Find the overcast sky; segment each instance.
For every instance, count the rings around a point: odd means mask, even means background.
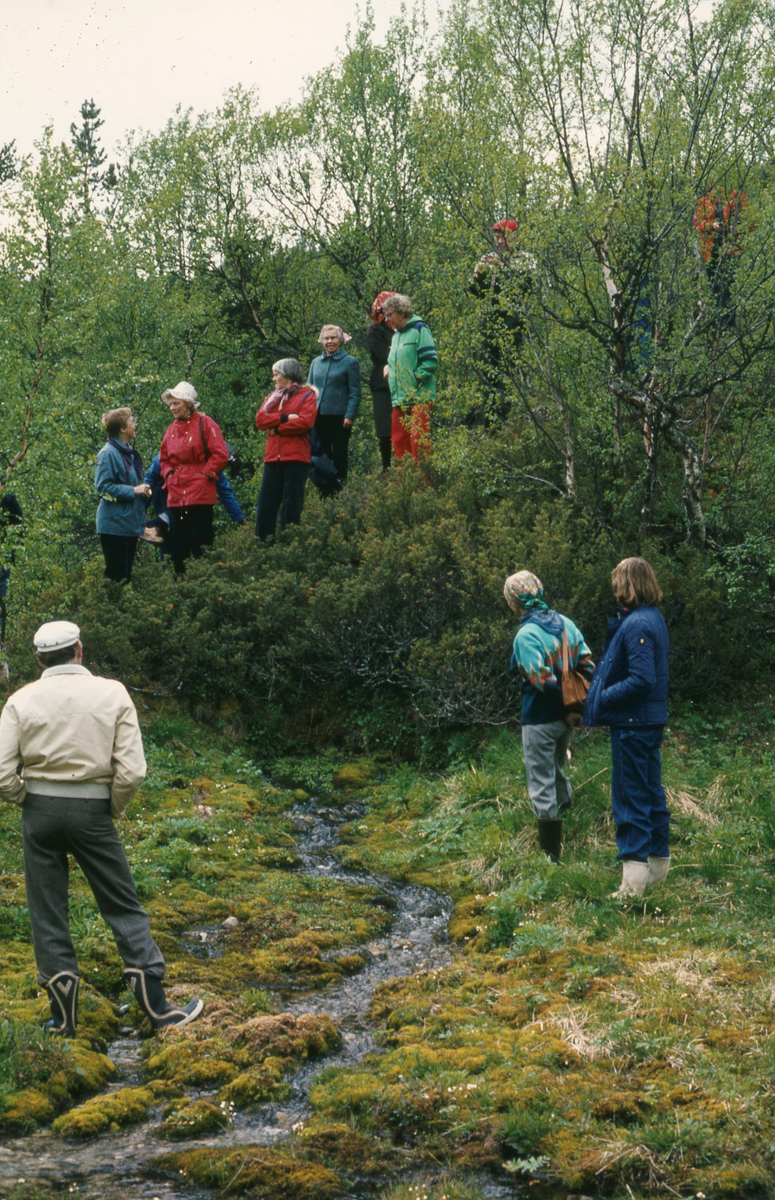
[[[109,154],[130,129],[159,130],[173,114],[178,104],[199,112],[216,108],[226,89],[238,83],[258,87],[262,107],[270,109],[287,100],[297,100],[303,79],[333,62],[339,49],[344,49],[347,26],[357,24],[358,0],[139,0],[0,0],[0,42],[2,50],[0,145],[15,139],[18,153],[28,153],[48,122],[53,122],[56,141],[69,139],[70,124],[78,121],[81,102],[93,98],[103,115],[102,141]],[[391,15],[399,10],[398,0],[380,0],[375,9],[377,36],[383,36]]]

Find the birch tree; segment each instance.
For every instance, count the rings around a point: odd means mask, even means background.
[[[738,410],[763,360],[775,350],[775,254],[768,173],[775,116],[771,9],[752,3],[723,2],[709,19],[702,21],[684,0],[611,0],[593,5],[586,0],[491,1],[488,6],[496,65],[508,108],[533,147],[532,200],[537,207],[532,224],[532,247],[546,281],[537,298],[543,320],[534,322],[525,369],[515,375],[514,386],[527,405],[541,402],[534,392],[552,376],[554,388],[574,367],[552,344],[561,328],[577,335],[576,347],[588,359],[602,359],[610,406],[609,446],[613,470],[623,472],[622,446],[631,428],[638,429],[641,448],[638,485],[641,536],[646,536],[656,521],[659,498],[673,461],[680,463],[685,539],[703,546],[708,533],[702,480],[716,453],[718,431]],[[693,224],[700,200],[711,193],[728,198],[744,192],[747,203],[727,266],[730,278],[725,318]]]

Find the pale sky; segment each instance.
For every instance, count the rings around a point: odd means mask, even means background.
[[[28,154],[50,120],[56,141],[69,141],[71,122],[78,124],[82,100],[94,98],[104,122],[100,135],[108,155],[130,129],[159,130],[174,113],[178,103],[197,112],[213,110],[231,85],[258,86],[261,106],[268,110],[287,100],[298,100],[303,79],[332,63],[345,44],[347,25],[357,25],[359,0],[148,0],[0,0],[0,43],[4,62],[0,79],[0,145],[15,139],[18,153]],[[379,0],[375,13],[377,38],[383,37],[391,15],[399,11],[398,0]],[[429,16],[436,4],[427,4]]]

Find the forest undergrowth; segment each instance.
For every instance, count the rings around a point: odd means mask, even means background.
[[[110,1134],[150,1115],[160,1143],[156,1170],[184,1175],[215,1194],[308,1200],[349,1196],[357,1182],[381,1200],[479,1200],[484,1177],[540,1197],[760,1197],[775,1193],[775,954],[772,947],[775,810],[770,744],[739,715],[714,719],[686,704],[668,728],[663,759],[674,833],[672,868],[665,883],[639,901],[610,899],[617,880],[605,732],[577,734],[570,771],[575,792],[560,866],[537,851],[518,736],[505,729],[482,743],[474,757],[452,740],[450,767],[443,773],[379,756],[348,761],[335,751],[274,761],[172,710],[140,703],[150,774],[122,829],[140,894],[167,960],[170,994],[204,996],[206,1016],[188,1029],[150,1036],[136,1007],[119,1019],[121,963],[82,878],[73,871],[71,914],[84,980],[78,1040],[64,1042],[41,1032],[47,1002],[36,981],[24,896],[19,811],[0,808],[0,1047],[0,1122],[6,1135],[48,1126],[73,1141]],[[311,795],[334,810],[365,802],[367,811],[343,826],[337,853],[343,865],[434,888],[455,901],[448,932],[455,952],[451,965],[380,984],[369,1011],[380,1049],[352,1068],[323,1067],[311,1091],[311,1116],[279,1146],[254,1148],[233,1144],[227,1133],[235,1114],[288,1095],[288,1081],[303,1062],[328,1056],[341,1042],[331,1017],[284,1014],[281,996],[299,988],[322,992],[365,967],[367,943],[385,933],[393,915],[373,902],[373,889],[301,874],[290,810]],[[102,1093],[115,1071],[104,1051],[122,1021],[144,1031],[142,1085]],[[197,957],[183,934],[192,928],[217,927],[230,916],[218,957]],[[26,1199],[48,1194],[30,1180],[7,1195]],[[196,1140],[221,1130],[223,1143],[199,1148]]]

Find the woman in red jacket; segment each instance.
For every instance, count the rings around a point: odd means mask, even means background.
[[[184,381],[162,393],[162,401],[167,404],[174,418],[164,435],[160,451],[160,468],[168,495],[167,503],[171,521],[172,547],[171,554],[176,574],[185,571],[185,560],[190,556],[199,557],[204,546],[213,544],[213,509],[217,499],[216,482],[229,460],[229,453],[217,423],[209,417],[196,411],[199,407],[196,389],[189,383]]]
[[[304,386],[301,366],[297,360],[288,358],[277,361],[272,368],[274,388],[256,415],[256,428],[267,431],[263,471],[256,516],[256,535],[263,541],[274,536],[279,510],[281,534],[287,523],[299,524],[304,500],[304,491],[310,463],[310,432],[317,416],[317,394],[314,388]]]

